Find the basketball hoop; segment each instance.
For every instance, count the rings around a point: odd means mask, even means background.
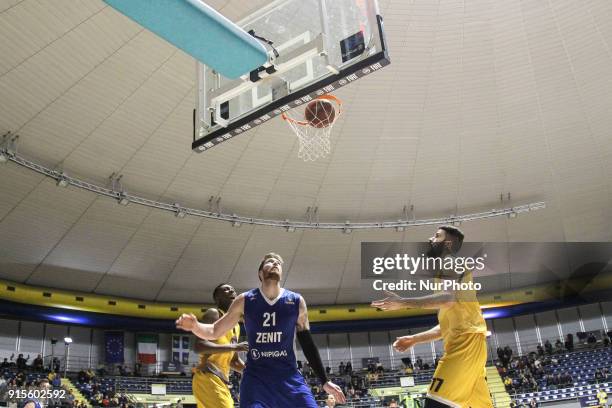
[[[318,97],[309,102],[301,113],[296,114],[292,118],[287,111],[281,114],[282,118],[287,122],[298,138],[299,142],[299,146],[298,157],[305,161],[314,161],[325,156],[331,152],[331,145],[330,136],[333,125],[342,112],[342,101],[338,98],[329,94],[325,94]]]

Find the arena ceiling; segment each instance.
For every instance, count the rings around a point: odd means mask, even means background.
[[[279,119],[202,154],[191,152],[192,112],[195,102],[194,60],[98,0],[5,0],[0,3],[0,130],[19,134],[18,154],[92,183],[106,185],[112,173],[122,174],[122,184],[131,194],[207,210],[212,196],[223,212],[263,218],[305,220],[308,207],[317,207],[320,222],[397,220],[413,205],[410,217],[425,218],[481,211],[544,200],[548,209],[511,219],[503,218],[465,223],[462,227],[471,241],[611,241],[612,233],[612,2],[606,0],[499,1],[495,0],[380,0],[392,65],[339,91],[347,110],[334,129],[332,156],[312,164],[298,160],[296,139]],[[191,217],[180,219],[167,212],[134,205],[120,206],[116,201],[74,188],[57,188],[55,181],[11,163],[0,164],[0,278],[35,285],[161,301],[210,302],[210,288],[225,280],[242,289],[258,285],[256,270],[261,255],[272,250],[285,256],[285,286],[303,292],[313,304],[364,302],[358,291],[361,241],[421,241],[430,236],[433,228],[342,232],[313,230],[291,232],[262,226],[233,227],[230,223]],[[209,0],[223,14],[235,21],[268,1]]]

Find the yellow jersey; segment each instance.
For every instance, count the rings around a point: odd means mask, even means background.
[[[226,378],[229,378],[231,362],[236,352],[232,351],[231,352],[227,352],[211,354],[205,354],[201,353],[198,366],[198,369],[203,370],[209,362],[210,363],[224,374]],[[237,324],[234,328],[226,333],[221,337],[213,342],[220,345],[235,343],[237,343],[240,335],[240,326]],[[220,318],[225,312],[218,310]]]
[[[439,309],[438,316],[442,338],[443,338],[445,351],[451,350],[454,342],[460,335],[479,333],[486,334],[487,330],[486,324],[482,314],[481,309],[474,290],[463,290],[461,291],[455,291],[455,300],[450,304]],[[461,275],[459,279],[459,283],[467,283],[472,282],[472,272],[468,271]]]

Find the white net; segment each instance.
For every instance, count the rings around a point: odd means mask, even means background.
[[[331,144],[330,135],[334,124],[341,112],[341,101],[337,98],[331,95],[324,95],[308,103],[302,112],[284,113],[283,118],[289,125],[298,138],[299,144],[298,157],[305,161],[314,161],[320,158],[326,157],[331,151]]]

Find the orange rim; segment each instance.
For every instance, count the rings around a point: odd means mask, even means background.
[[[326,94],[319,96],[312,101],[320,100],[324,100],[336,102],[337,108],[336,117],[335,115],[334,122],[335,122],[341,113],[342,109],[342,101],[337,97],[333,95],[329,94]],[[282,119],[289,122],[297,125],[304,126],[310,125],[308,121],[300,121],[289,117],[284,111],[281,115]]]

